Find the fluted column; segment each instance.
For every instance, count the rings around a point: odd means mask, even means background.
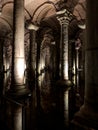
[[[12,56],[12,73],[11,86],[11,90],[13,94],[18,95],[22,95],[28,93],[28,89],[26,89],[26,86],[24,84],[24,71],[25,67],[24,48],[24,0],[14,0],[14,12],[13,27],[13,41]]]
[[[80,110],[75,116],[74,123],[76,123],[76,124],[88,127],[98,129],[98,34],[97,36],[98,32],[98,1],[96,0],[94,0],[92,3],[92,0],[87,0],[87,22],[86,34],[85,51],[85,89],[84,104],[80,109]]]

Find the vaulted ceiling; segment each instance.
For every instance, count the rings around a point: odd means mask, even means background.
[[[31,22],[40,26],[40,24],[43,28],[46,24],[46,26],[52,26],[50,27],[57,31],[58,29],[58,24],[59,26],[57,19],[53,16],[55,15],[57,10],[60,10],[65,8],[71,12],[73,14],[74,18],[70,23],[69,28],[69,35],[71,38],[75,37],[76,34],[77,36],[77,32],[81,32],[78,27],[78,24],[84,24],[86,17],[86,5],[85,1],[87,0],[25,0],[25,23]],[[0,7],[2,10],[1,9],[0,22],[0,39],[8,39],[6,40],[12,39],[13,27],[13,0],[0,0]],[[28,34],[27,37],[26,35],[27,39],[28,39]],[[54,17],[51,17],[52,16]]]
[[[30,20],[34,23],[40,24],[40,21],[45,18],[53,15],[56,13],[56,8],[65,8],[72,12],[73,14],[77,19],[79,22],[81,19],[85,19],[85,15],[86,7],[85,0],[64,0],[66,1],[62,0],[48,0],[50,1],[44,0],[25,0],[25,18],[28,20]],[[2,13],[1,15],[2,19],[0,18],[0,19],[1,24],[3,19],[4,20],[11,26],[12,26],[13,20],[12,21],[13,17],[13,0],[0,0],[0,2],[2,6]],[[58,2],[60,4],[55,4]],[[63,1],[65,2],[62,2]]]

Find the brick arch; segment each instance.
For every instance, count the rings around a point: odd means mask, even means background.
[[[54,14],[55,14],[56,10],[56,8],[54,2],[52,2],[53,0],[52,1],[44,0],[38,0],[35,2],[33,1],[26,6],[26,10],[27,10],[31,17],[31,21],[36,24],[40,24],[40,22],[43,18],[48,17]]]

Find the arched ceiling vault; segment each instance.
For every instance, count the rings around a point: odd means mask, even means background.
[[[41,26],[42,30],[41,32],[42,36],[44,32],[47,29],[47,32],[50,31],[51,33],[51,29],[53,30],[55,36],[57,36],[57,35],[59,31],[60,25],[58,21],[55,16],[57,8],[58,9],[65,8],[72,12],[76,18],[70,22],[69,29],[69,36],[72,40],[73,39],[78,31],[79,33],[79,28],[77,27],[78,23],[84,20],[85,22],[86,14],[85,16],[86,9],[85,5],[85,0],[66,0],[64,1],[68,1],[67,2],[57,5],[56,2],[59,1],[59,0],[50,0],[50,3],[49,0],[29,0],[25,0],[25,9],[24,7],[25,15],[25,23],[33,23],[38,25]],[[3,1],[2,6],[2,12],[0,16],[0,40],[3,39],[3,44],[6,49],[5,52],[8,52],[7,56],[8,54],[9,58],[12,54],[11,51],[12,38],[13,30],[13,0],[2,0]],[[26,57],[28,57],[28,53],[29,43],[29,30],[25,29],[25,53]],[[47,28],[49,28],[47,27],[52,28],[49,30]],[[61,0],[60,1],[60,2],[62,1],[64,0]],[[9,35],[10,33],[11,35],[11,36]],[[0,2],[2,1],[0,0]],[[56,31],[56,35],[55,33]],[[0,44],[2,44],[1,42]]]
[[[50,17],[56,13],[56,8],[66,8],[73,13],[73,14],[76,18],[77,19],[75,25],[76,23],[77,25],[77,20],[79,21],[84,20],[85,20],[86,14],[85,16],[86,8],[85,0],[64,0],[67,2],[63,2],[61,5],[61,1],[64,1],[62,0],[25,0],[25,18],[27,21],[31,21],[32,23],[40,25],[41,21],[46,18]],[[13,0],[2,0],[4,1],[2,5],[2,12],[0,16],[0,37],[3,32],[5,36],[5,34],[4,30],[8,32],[12,30],[13,22]],[[72,22],[70,26],[74,26],[74,22]],[[57,2],[60,1],[59,4],[59,6],[57,6]],[[51,20],[47,22],[50,22],[50,26],[51,24]],[[73,29],[75,28],[73,27],[72,27]]]

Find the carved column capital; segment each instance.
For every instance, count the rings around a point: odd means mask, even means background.
[[[56,14],[57,19],[59,20],[60,24],[69,24],[69,23],[72,19],[73,17],[72,12],[71,14],[68,10],[64,9],[65,10],[58,11]]]

